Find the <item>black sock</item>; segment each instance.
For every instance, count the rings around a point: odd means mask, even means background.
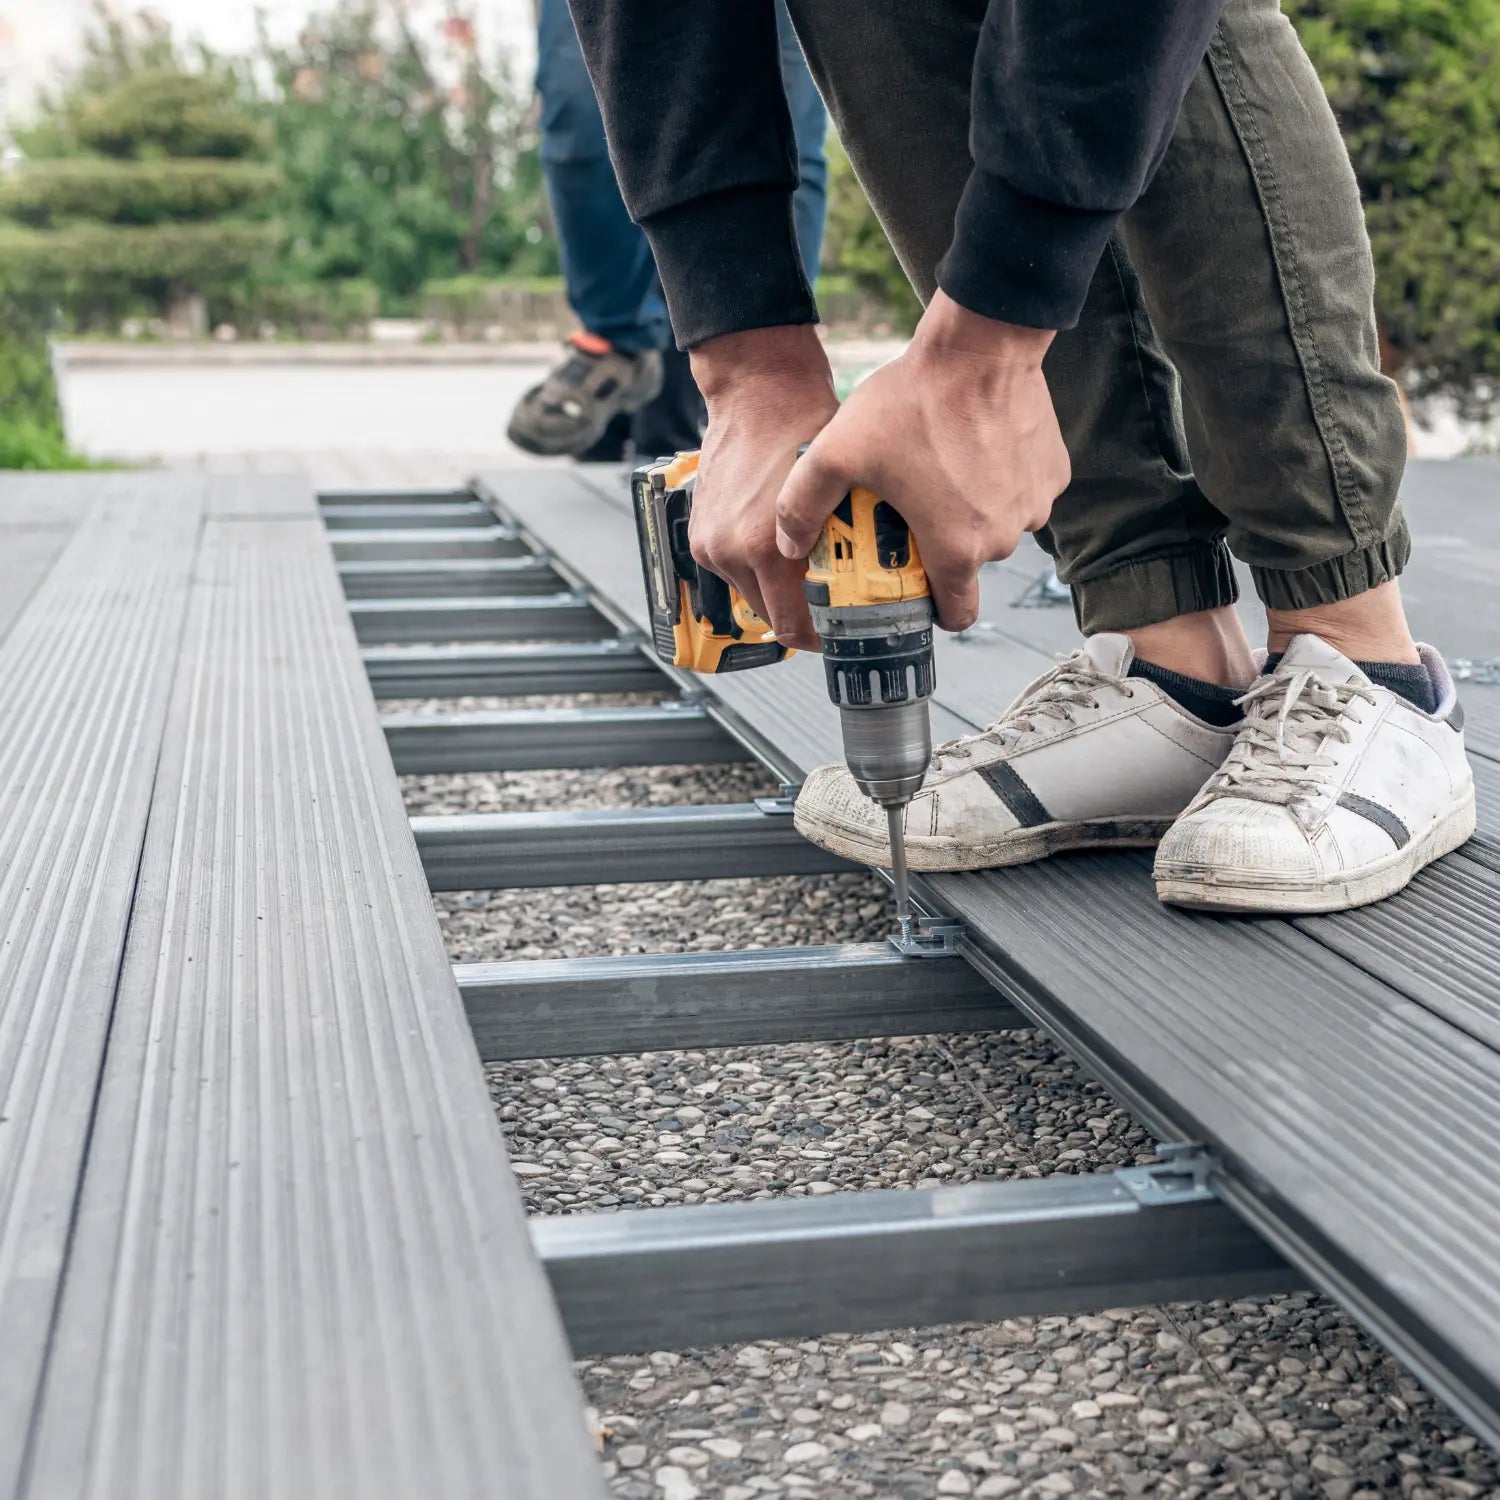
[[[1384,687],[1400,696],[1424,713],[1434,713],[1438,705],[1437,691],[1425,664],[1366,662],[1354,662],[1355,666],[1374,684]],[[1268,674],[1273,673],[1283,657],[1281,653],[1275,653],[1267,656],[1263,671]]]
[[[1179,704],[1204,722],[1220,726],[1236,725],[1243,716],[1235,701],[1244,690],[1197,679],[1136,658],[1128,675],[1151,680]]]

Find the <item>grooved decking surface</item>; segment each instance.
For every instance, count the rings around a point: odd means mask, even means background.
[[[1223,1191],[1309,1275],[1335,1295],[1493,1441],[1500,1441],[1500,968],[1500,828],[1500,686],[1463,689],[1481,803],[1479,836],[1391,901],[1352,914],[1292,921],[1191,917],[1156,902],[1146,854],[1071,857],[1009,870],[924,878],[916,883],[935,908],[966,922],[974,954],[1020,1006],[1060,1038],[1163,1137],[1207,1140],[1223,1165]],[[1413,464],[1405,490],[1418,546],[1405,588],[1416,631],[1451,656],[1500,657],[1500,514],[1494,503],[1500,464]],[[967,644],[939,637],[937,700],[951,721],[988,722],[1076,636],[1070,610],[1009,607],[1046,561],[1032,549],[983,575],[985,629]],[[625,491],[597,478],[534,472],[482,476],[496,502],[627,616],[640,620],[642,584]],[[837,721],[816,679],[779,668],[700,680],[803,772],[838,755]]]
[[[597,1496],[603,1494],[563,1338],[531,1244],[311,491],[301,483],[136,475],[57,482],[63,543],[0,643],[0,1227],[0,1496],[158,1500]]]

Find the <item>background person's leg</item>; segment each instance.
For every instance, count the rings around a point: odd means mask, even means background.
[[[1090,635],[1218,611],[1201,653],[1179,670],[1207,672],[1210,660],[1224,681],[1243,679],[1249,651],[1229,609],[1237,593],[1223,537],[1226,522],[1199,490],[1189,466],[1174,372],[1154,335],[1134,271],[1117,235],[1100,263],[1079,326],[1058,336],[1044,366],[1072,462],[1073,481],[1038,540],[1057,557],[1060,576],[1072,585],[1080,626]],[[986,0],[952,0],[920,6],[881,0],[851,8],[841,0],[789,0],[794,21],[845,148],[911,282],[925,302],[935,289],[935,269],[951,238],[954,213],[972,165],[968,145],[971,73]]]
[[[655,268],[644,233],[630,219],[619,192],[608,151],[603,124],[566,0],[540,0],[537,83],[540,100],[540,157],[558,235],[568,301],[584,329],[627,353],[662,349],[670,338],[666,309],[656,283]]]

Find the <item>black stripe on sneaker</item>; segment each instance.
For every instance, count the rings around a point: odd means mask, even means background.
[[[1008,762],[1001,761],[980,768],[980,773],[1017,820],[1021,827],[1034,827],[1055,821],[1031,789]]]
[[[1410,840],[1411,835],[1405,824],[1392,812],[1384,806],[1351,792],[1343,792],[1338,799],[1338,804],[1376,824],[1393,839],[1398,849],[1404,847]]]

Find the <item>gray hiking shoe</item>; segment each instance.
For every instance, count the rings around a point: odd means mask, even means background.
[[[663,383],[661,353],[651,350],[630,354],[615,350],[606,340],[582,331],[569,338],[566,358],[520,399],[506,431],[511,442],[525,451],[542,456],[577,455],[596,445],[615,415],[637,411],[657,396]]]

